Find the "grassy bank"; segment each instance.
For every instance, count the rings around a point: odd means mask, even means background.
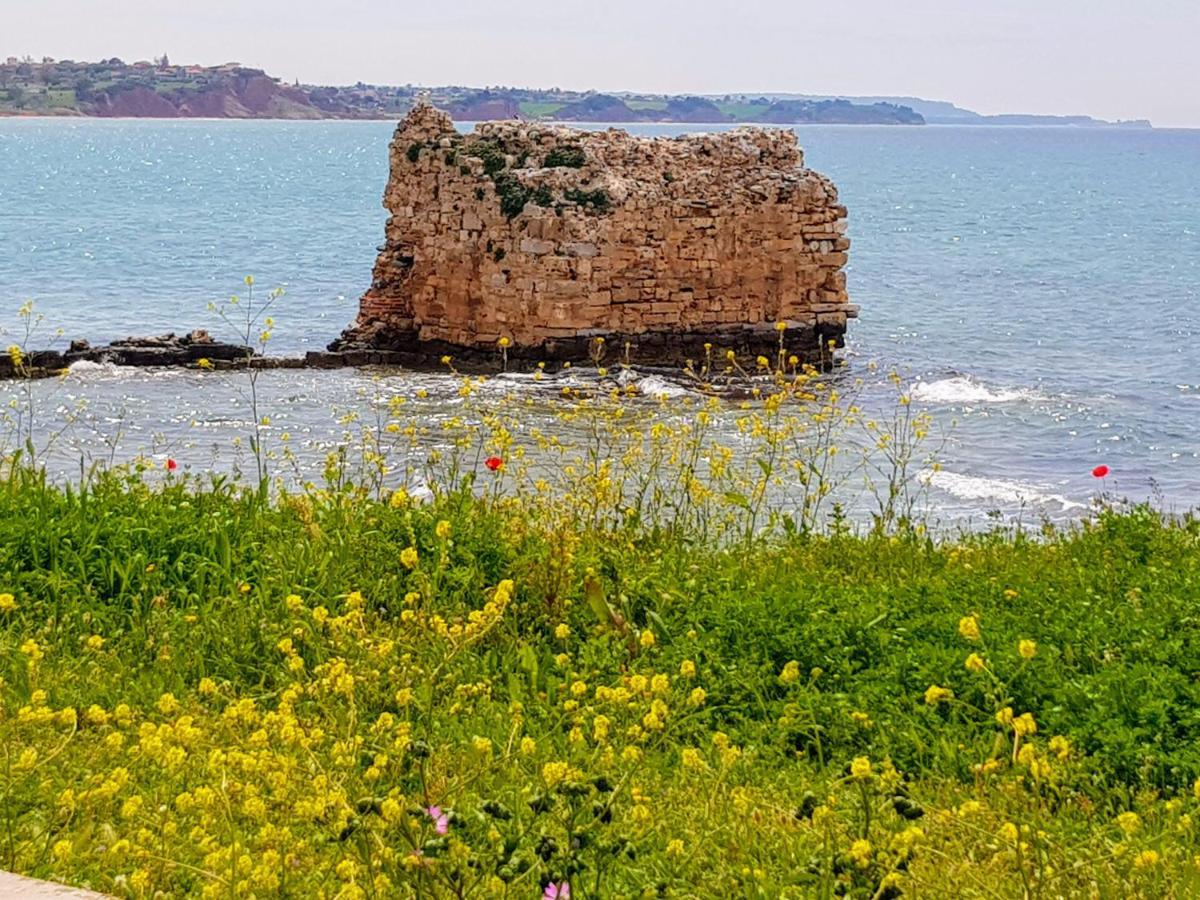
[[[916,533],[812,536],[780,530],[722,548],[681,528],[601,527],[492,494],[452,493],[418,506],[401,493],[378,502],[345,488],[265,500],[229,485],[176,482],[151,490],[134,477],[103,476],[84,489],[62,490],[18,469],[0,490],[0,867],[129,896],[551,896],[566,881],[573,897],[1194,896],[1200,889],[1196,824],[1200,769],[1200,523],[1167,521],[1143,509],[1101,515],[1087,526],[1025,538],[1008,532],[935,542]]]

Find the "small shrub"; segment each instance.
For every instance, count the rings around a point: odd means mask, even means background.
[[[406,155],[409,162],[414,164],[418,161],[422,147],[421,143],[413,142],[407,149]]]
[[[496,190],[501,202],[501,210],[508,219],[514,218],[522,212],[525,205],[532,196],[532,191],[523,185],[512,175],[505,173],[495,176],[493,180]]]
[[[471,154],[483,160],[484,172],[489,176],[495,176],[507,167],[506,156],[501,147],[494,141],[487,140],[477,142],[471,149]]]
[[[597,212],[604,212],[608,210],[611,202],[607,193],[602,189],[589,190],[573,189],[564,193],[565,199],[585,207],[590,204]]]
[[[584,150],[578,146],[565,146],[552,149],[545,157],[543,165],[548,168],[560,167],[575,168],[580,168],[585,165],[586,157]]]

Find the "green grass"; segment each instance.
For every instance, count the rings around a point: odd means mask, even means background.
[[[62,489],[17,469],[0,492],[0,620],[0,866],[126,895],[465,896],[540,897],[544,883],[570,880],[574,897],[691,896],[1195,896],[1200,744],[1200,524],[1138,509],[1105,513],[1080,528],[1029,536],[1007,531],[936,541],[919,533],[805,536],[775,532],[730,547],[636,524],[599,531],[573,514],[454,491],[425,506],[374,501],[348,488],[264,500],[218,480],[148,488],[135,476],[103,476],[84,488]],[[1031,714],[1038,731],[1018,737],[1002,711]],[[982,672],[963,666],[969,652],[987,662]],[[445,835],[427,806],[446,812]]]
[[[726,115],[737,121],[755,122],[760,119],[767,106],[761,104],[716,102],[716,106]]]
[[[526,101],[520,101],[519,107],[522,114],[528,117],[535,118],[551,115],[561,109],[565,104],[557,102],[547,101]]]

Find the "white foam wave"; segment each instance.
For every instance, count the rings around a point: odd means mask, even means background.
[[[85,360],[78,360],[68,365],[68,372],[72,377],[114,376],[121,373],[122,367],[110,362],[96,362]]]
[[[993,388],[976,381],[968,376],[955,376],[931,382],[921,381],[915,382],[910,390],[913,399],[928,403],[953,404],[992,404],[1035,399],[1039,396],[1033,390],[1019,389]]]
[[[962,474],[943,470],[937,471],[928,470],[922,474],[922,480],[927,484],[961,499],[994,502],[1003,504],[1027,506],[1055,505],[1064,510],[1087,508],[1085,504],[1070,500],[1061,494],[1048,492],[1038,486],[1015,481]]]
[[[655,375],[649,375],[638,380],[636,386],[639,392],[646,396],[658,399],[663,397],[668,399],[685,396],[689,396],[692,392],[681,385]]]

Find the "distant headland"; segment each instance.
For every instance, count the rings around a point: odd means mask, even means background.
[[[93,62],[9,57],[0,64],[0,116],[72,116],[162,118],[395,119],[406,115],[419,97],[425,97],[458,120],[518,119],[568,122],[717,124],[721,123],[922,125],[927,124],[1120,126],[1150,127],[1149,121],[1107,122],[1086,116],[982,115],[942,101],[889,97],[843,97],[777,93],[692,96],[499,87],[481,88],[461,86],[428,87],[367,85],[323,86],[284,82],[258,69],[235,62],[217,66],[176,65],[165,55],[152,61],[125,62],[116,58]]]

